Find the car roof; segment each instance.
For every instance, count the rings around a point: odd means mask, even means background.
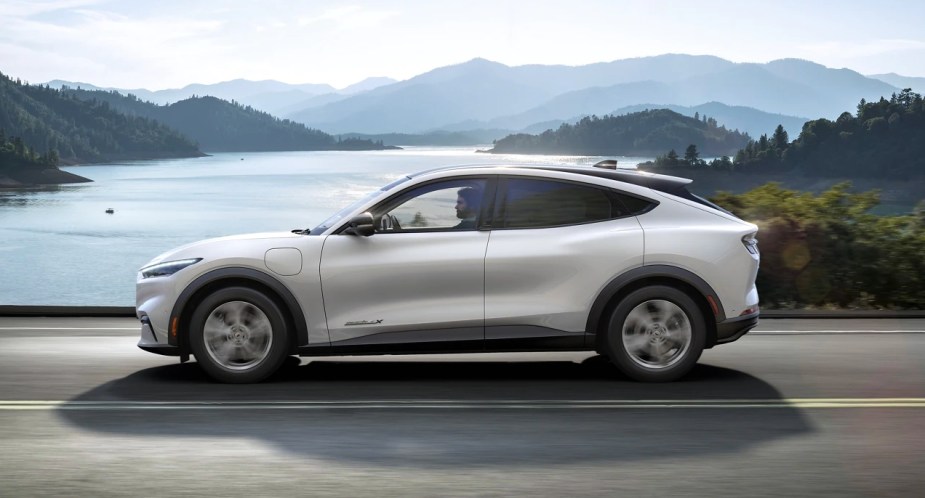
[[[419,172],[409,177],[419,176],[424,174],[457,170],[484,169],[511,170],[532,170],[566,172],[613,180],[641,186],[668,193],[677,193],[693,181],[685,178],[646,172],[632,169],[610,169],[598,167],[590,167],[555,165],[529,165],[507,164],[496,164],[488,165],[483,164],[479,165],[463,165],[437,168]]]

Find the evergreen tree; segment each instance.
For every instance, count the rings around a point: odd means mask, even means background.
[[[781,153],[786,150],[786,149],[789,144],[789,140],[787,132],[784,130],[783,126],[779,124],[775,130],[772,136],[772,141],[775,149],[776,149]]]
[[[685,153],[684,160],[689,166],[695,166],[700,163],[699,154],[697,148],[695,144],[690,144],[686,149]]]

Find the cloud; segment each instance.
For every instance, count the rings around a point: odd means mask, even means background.
[[[382,11],[374,11],[363,8],[359,6],[345,6],[327,10],[318,16],[300,18],[298,21],[299,26],[305,26],[329,23],[340,29],[347,30],[366,29],[380,25],[388,19],[395,16],[396,12]]]
[[[99,4],[103,0],[53,0],[49,1],[35,0],[8,0],[3,2],[2,10],[0,10],[0,19],[9,18],[23,18],[45,13],[71,9],[78,7],[84,7]]]
[[[37,81],[47,77],[52,65],[59,71],[52,79],[72,75],[91,79],[92,75],[106,74],[108,79],[148,81],[144,74],[166,75],[173,74],[181,75],[212,55],[227,49],[218,35],[223,25],[221,21],[159,17],[131,17],[87,8],[69,9],[65,20],[43,16],[3,17],[4,28],[0,33],[0,43],[7,57],[11,57],[28,78]],[[45,8],[51,8],[50,3],[44,3]],[[63,0],[55,5],[64,5]]]

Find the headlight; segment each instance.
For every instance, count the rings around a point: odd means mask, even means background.
[[[147,278],[165,276],[171,275],[181,270],[202,260],[202,258],[195,258],[193,259],[188,259],[173,261],[159,263],[142,268],[140,271],[142,278]]]

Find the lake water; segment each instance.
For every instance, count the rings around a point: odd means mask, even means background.
[[[136,270],[159,253],[188,242],[225,235],[313,227],[341,207],[404,174],[449,165],[497,163],[543,163],[591,165],[602,157],[497,155],[477,154],[476,148],[412,147],[400,151],[336,152],[219,153],[204,158],[146,161],[61,168],[95,180],[91,183],[25,190],[0,191],[0,305],[64,305],[133,306]],[[650,158],[618,157],[621,167],[631,167]]]

